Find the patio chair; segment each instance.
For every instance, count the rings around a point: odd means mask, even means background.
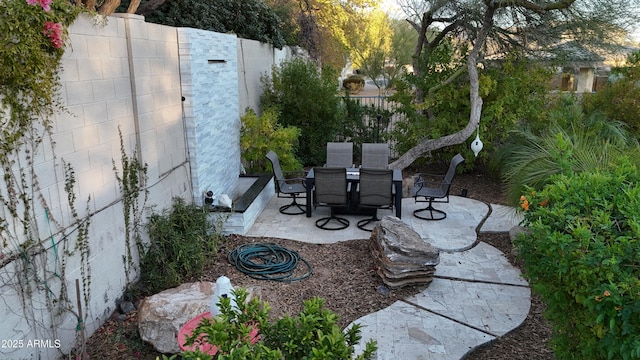
[[[303,204],[299,204],[297,201],[298,194],[306,195],[305,179],[301,178],[295,178],[285,179],[285,178],[281,169],[278,157],[276,153],[270,150],[265,157],[271,162],[276,186],[277,196],[284,198],[292,198],[292,202],[279,208],[280,213],[288,215],[297,215],[305,213],[306,211]]]
[[[341,167],[348,168],[353,167],[353,143],[349,142],[328,142],[327,145],[327,159],[325,167]]]
[[[359,208],[366,208],[373,209],[373,213],[372,217],[358,221],[357,227],[366,231],[372,231],[372,229],[365,226],[381,220],[377,216],[377,209],[393,209],[394,202],[393,185],[393,170],[360,168],[360,172],[358,188],[359,202]]]
[[[441,220],[446,218],[447,214],[443,210],[436,209],[431,205],[435,202],[440,203],[448,203],[451,184],[455,176],[457,166],[461,164],[465,161],[461,154],[457,154],[452,158],[446,175],[417,174],[415,183],[412,189],[412,194],[415,198],[415,202],[428,202],[428,206],[425,208],[414,210],[413,213],[415,217],[425,220]],[[440,181],[428,180],[433,178],[440,179]],[[418,198],[424,198],[421,200]],[[434,187],[429,187],[431,185]]]
[[[362,143],[362,161],[361,166],[362,168],[377,169],[388,169],[389,153],[389,145],[386,143]]]
[[[334,168],[330,167],[314,167],[315,187],[315,201],[317,206],[321,206],[330,207],[330,216],[319,219],[315,223],[317,227],[327,230],[340,230],[348,227],[350,223],[347,219],[335,216],[335,212],[336,208],[345,208],[349,206],[349,197],[350,189],[347,180],[345,167]]]

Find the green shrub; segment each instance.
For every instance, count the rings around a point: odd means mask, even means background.
[[[222,237],[221,233],[216,232],[213,226],[207,219],[208,211],[202,207],[194,204],[187,204],[183,198],[174,197],[171,209],[166,209],[161,213],[155,213],[150,216],[147,226],[150,242],[141,260],[141,280],[149,292],[153,293],[179,285],[185,281],[193,280],[200,276],[209,259],[216,256],[217,243]]]
[[[327,309],[323,309],[324,301],[317,297],[304,302],[304,310],[296,317],[288,316],[269,322],[269,304],[261,303],[256,297],[247,303],[247,292],[243,289],[236,289],[234,293],[237,301],[237,309],[232,308],[230,298],[221,298],[219,305],[221,314],[214,321],[205,318],[187,340],[187,344],[193,344],[200,341],[218,346],[217,359],[323,359],[340,360],[353,359],[355,346],[361,340],[360,327],[356,324],[343,333],[337,325],[337,315]],[[365,344],[365,351],[355,359],[370,359],[377,348],[374,340]],[[212,359],[212,356],[193,351],[183,353],[184,359]],[[250,332],[255,325],[259,330],[260,336],[257,342],[251,343]],[[200,334],[205,335],[199,340]]]
[[[342,128],[339,133],[340,138],[345,139],[359,145],[354,147],[354,161],[358,164],[361,160],[361,148],[360,144],[367,143],[374,143],[387,141],[390,137],[389,132],[389,125],[394,114],[392,111],[385,109],[374,104],[362,104],[356,99],[351,99],[348,94],[342,98],[345,116],[342,124]]]
[[[441,63],[456,64],[456,48],[449,44],[442,44],[433,54],[425,65],[425,76],[422,80],[412,75],[406,76],[405,81],[397,82],[397,92],[391,97],[398,104],[397,111],[405,117],[395,125],[392,134],[398,153],[404,153],[416,145],[424,138],[437,139],[459,131],[468,123],[470,111],[469,78],[463,73],[456,77],[457,69],[467,66],[461,63],[454,68],[442,67]],[[532,124],[540,123],[545,110],[544,106],[548,92],[547,88],[551,75],[544,67],[527,60],[522,56],[511,54],[505,62],[489,64],[479,75],[479,91],[484,103],[479,129],[480,136],[484,143],[483,151],[479,155],[477,159],[491,161],[496,149],[502,145],[509,131],[519,128],[523,123]],[[471,153],[469,141],[432,152],[432,156],[449,159],[460,151],[468,160],[463,166],[464,170],[473,167],[475,158]],[[422,88],[426,95],[424,102],[416,103],[414,99],[415,88]]]
[[[258,116],[252,109],[248,109],[242,118],[241,137],[240,141],[242,158],[247,169],[247,171],[255,173],[264,173],[271,170],[265,157],[269,150],[273,150],[278,156],[283,171],[288,172],[297,171],[302,169],[300,162],[295,158],[294,149],[301,131],[295,127],[283,127],[278,124],[278,112],[272,108],[264,109],[262,116]]]
[[[342,84],[343,88],[347,90],[351,93],[356,93],[363,89],[365,85],[365,80],[363,76],[354,74],[347,77],[347,78],[343,79]]]
[[[279,67],[274,67],[270,78],[263,77],[264,92],[261,98],[262,109],[271,108],[277,108],[280,112],[280,123],[284,126],[296,126],[301,132],[299,145],[296,151],[296,157],[305,165],[316,165],[324,163],[326,155],[326,143],[334,140],[340,128],[340,123],[343,118],[339,104],[337,75],[335,71],[326,67],[319,71],[314,63],[299,59],[295,59],[289,62],[284,63]]]
[[[500,149],[497,156],[501,158],[504,179],[507,186],[507,192],[511,202],[516,202],[526,185],[540,191],[550,180],[552,175],[579,172],[590,172],[609,168],[621,156],[629,155],[638,164],[640,155],[637,143],[620,122],[610,121],[599,113],[586,114],[580,105],[571,98],[561,98],[557,105],[547,111],[547,124],[539,129],[521,128],[511,132],[511,138]]]
[[[525,210],[523,223],[529,232],[517,238],[515,243],[525,263],[525,273],[532,283],[534,291],[542,296],[547,305],[546,315],[553,325],[552,346],[558,359],[640,359],[640,252],[638,248],[640,236],[640,171],[626,161],[608,171],[583,172],[573,176],[559,175],[541,191],[528,193],[520,199]]]
[[[640,138],[640,102],[637,101],[640,96],[640,51],[636,51],[628,56],[627,61],[628,67],[613,69],[612,73],[616,76],[615,80],[609,83],[595,93],[585,94],[583,100],[585,108],[588,113],[597,112],[603,112],[608,118],[626,123],[630,132],[634,134],[637,138]]]

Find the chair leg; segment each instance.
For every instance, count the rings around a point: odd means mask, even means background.
[[[447,215],[444,211],[440,210],[437,209],[432,206],[432,201],[428,201],[430,202],[426,208],[414,210],[413,213],[414,216],[420,219],[427,220],[441,220],[446,219]],[[429,216],[423,215],[421,214],[425,212],[429,212]]]
[[[315,224],[319,228],[326,230],[341,230],[347,228],[350,224],[348,220],[344,218],[336,217],[332,207],[330,216],[318,219]],[[333,219],[335,223],[338,223],[333,226],[329,225]]]
[[[297,203],[297,199],[296,194],[293,194],[293,199],[292,203],[280,207],[279,209],[280,213],[288,215],[297,215],[302,214],[306,212],[306,210],[301,204]],[[289,212],[288,213],[287,209],[294,207],[298,209],[293,209],[293,211]]]
[[[367,225],[371,223],[380,221],[380,220],[377,216],[377,210],[372,217],[358,221],[357,226],[359,229],[370,232],[374,229],[372,228],[368,229],[370,228],[364,227]]]

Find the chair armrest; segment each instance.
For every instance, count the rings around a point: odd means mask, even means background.
[[[306,178],[285,178],[284,181],[285,184],[297,183],[301,183],[306,189]]]
[[[428,184],[439,185],[441,182],[445,177],[445,175],[441,174],[418,173],[414,175],[414,186],[419,186],[424,187],[425,184]],[[424,178],[436,178],[433,180],[428,180]]]

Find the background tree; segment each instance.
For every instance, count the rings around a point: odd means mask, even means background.
[[[282,33],[280,32],[281,20],[272,9],[260,0],[206,0],[202,1],[188,0],[175,0],[165,2],[157,8],[145,15],[147,21],[177,27],[190,27],[223,33],[232,32],[243,38],[251,39],[272,44],[277,48],[282,48],[286,43]]]
[[[352,28],[348,31],[349,49],[349,56],[352,62],[352,66],[362,74],[370,78],[379,90],[390,88],[394,82],[406,73],[406,66],[412,64],[412,49],[418,39],[416,33],[406,21],[391,18],[377,7],[362,14],[361,20],[352,23]]]
[[[637,7],[638,1],[581,0],[563,0],[540,2],[525,0],[485,0],[481,2],[430,0],[409,4],[415,6],[413,13],[420,14],[418,18],[408,19],[418,34],[418,39],[414,52],[414,70],[417,77],[424,77],[423,64],[444,40],[466,45],[469,51],[466,61],[466,69],[454,73],[453,76],[459,76],[466,71],[469,81],[469,120],[461,130],[436,138],[424,138],[390,165],[395,168],[405,168],[424,154],[443,147],[462,143],[470,137],[479,125],[483,106],[483,99],[480,94],[478,66],[487,57],[501,55],[517,47],[530,56],[542,56],[548,49],[550,44],[557,44],[564,38],[570,38],[578,43],[602,47],[612,46],[621,29],[626,29],[637,20],[638,15],[628,9]],[[417,87],[416,101],[419,105],[425,101],[425,90]],[[450,82],[453,78],[444,81]]]
[[[298,27],[298,44],[307,50],[313,59],[320,61],[326,65],[330,65],[337,69],[344,68],[350,50],[349,39],[350,34],[353,29],[367,27],[371,19],[370,14],[379,4],[381,0],[288,0],[295,5],[293,15]]]
[[[356,19],[348,24],[347,38],[349,50],[349,57],[354,68],[359,70],[360,73],[370,78],[379,90],[384,87],[385,62],[389,53],[391,52],[392,32],[388,16],[378,8],[374,8],[369,11],[358,14]]]

